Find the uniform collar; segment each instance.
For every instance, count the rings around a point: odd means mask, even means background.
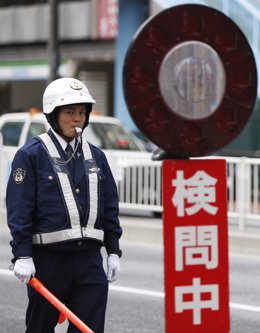
[[[54,135],[58,141],[64,151],[65,151],[66,147],[67,147],[68,143],[67,141],[58,134],[51,128],[51,130]],[[74,151],[75,145],[75,140],[76,142],[75,138],[69,142],[69,143],[72,147]]]

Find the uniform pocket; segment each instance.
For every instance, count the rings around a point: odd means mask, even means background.
[[[46,201],[52,201],[56,199],[55,197],[50,197],[49,195],[51,194],[52,193],[59,192],[59,185],[58,181],[56,177],[57,177],[55,173],[51,171],[47,171],[49,172],[39,170],[38,177],[39,175],[38,184],[39,187],[38,190],[40,198],[42,196],[46,198],[47,199],[49,197],[50,199]]]

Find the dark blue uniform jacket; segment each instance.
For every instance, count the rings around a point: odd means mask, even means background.
[[[61,194],[57,175],[51,163],[51,159],[39,138],[35,138],[18,150],[12,164],[12,169],[8,183],[6,201],[7,205],[8,223],[13,238],[11,242],[13,253],[15,257],[27,256],[32,256],[33,252],[32,239],[32,235],[36,233],[46,233],[70,228],[69,216]],[[98,194],[99,197],[98,214],[94,229],[104,229],[104,245],[108,253],[119,253],[119,239],[122,233],[118,217],[118,197],[116,185],[105,155],[101,150],[90,144],[93,156],[99,169],[98,173],[99,177]],[[75,192],[76,201],[80,211],[81,226],[86,226],[88,221],[89,205],[88,179],[83,164],[83,156],[80,144],[76,153],[75,170],[75,174],[71,176],[71,182]],[[51,131],[48,132],[56,146],[61,156],[66,160],[67,158],[64,151]],[[73,242],[68,240],[65,244],[57,244],[61,248]],[[50,245],[35,245],[38,246],[52,246]]]

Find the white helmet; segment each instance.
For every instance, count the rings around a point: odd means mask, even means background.
[[[52,113],[56,107],[66,105],[83,103],[87,103],[94,104],[96,103],[89,92],[86,86],[80,81],[74,78],[61,78],[55,80],[48,85],[45,90],[43,96],[43,112],[46,116]]]

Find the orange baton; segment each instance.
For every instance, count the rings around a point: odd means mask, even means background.
[[[86,333],[95,333],[71,311],[48,290],[37,278],[34,277],[30,279],[29,284],[32,287],[44,297],[55,307],[60,311],[62,315],[70,320],[81,332]]]

